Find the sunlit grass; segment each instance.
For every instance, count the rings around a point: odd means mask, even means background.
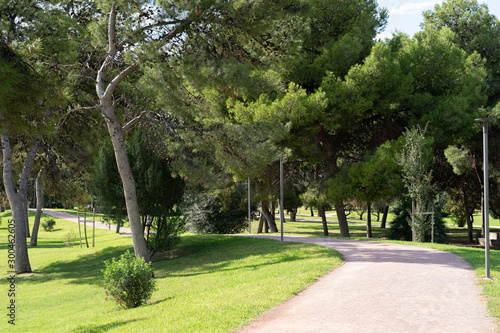
[[[96,247],[80,248],[79,241],[72,247],[66,247],[64,240],[68,232],[72,231],[78,235],[77,223],[57,219],[55,230],[51,232],[40,231],[38,247],[28,249],[33,273],[16,277],[16,331],[25,332],[225,332],[237,329],[271,308],[304,289],[319,277],[341,264],[341,255],[328,248],[295,243],[280,243],[272,240],[222,236],[183,235],[181,244],[174,252],[157,259],[153,264],[158,287],[148,305],[129,310],[122,310],[114,303],[105,301],[102,279],[103,261],[115,257],[132,248],[131,238],[118,235],[111,231],[96,229]],[[3,213],[4,221],[0,227],[0,246],[6,250],[8,213]],[[3,278],[8,270],[6,266],[7,253],[4,249],[4,260],[0,262],[0,270]],[[0,324],[0,331],[6,331],[8,322],[5,318]],[[8,304],[7,292],[3,294],[4,304]],[[7,280],[2,278],[5,289]]]

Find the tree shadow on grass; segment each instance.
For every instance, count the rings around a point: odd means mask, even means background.
[[[308,259],[306,252],[299,251],[295,253],[288,252],[305,246],[303,244],[288,242],[280,243],[275,240],[241,237],[215,236],[199,236],[183,236],[185,244],[179,247],[179,254],[177,258],[155,262],[153,266],[155,269],[155,274],[159,279],[171,277],[182,277],[202,275],[214,272],[223,272],[239,270],[255,270],[264,267],[283,263]],[[258,257],[264,257],[269,256],[268,260],[259,260],[259,264],[245,263],[241,261],[249,257]],[[324,248],[325,253],[332,255],[330,249]],[[323,255],[316,252],[315,255]]]
[[[105,332],[109,330],[141,320],[145,320],[143,319],[134,319],[132,320],[122,321],[118,321],[101,325],[97,326],[91,325],[93,324],[85,325],[81,325],[79,326],[75,329],[70,332],[79,333],[92,333]]]
[[[70,280],[65,283],[78,284],[94,284],[98,285],[102,284],[103,279],[101,270],[104,269],[104,261],[108,260],[114,257],[117,258],[127,250],[132,250],[131,246],[117,246],[103,249],[95,253],[82,255],[74,260],[54,262],[36,271],[36,275],[30,279],[30,284],[46,282],[50,280],[59,279]]]

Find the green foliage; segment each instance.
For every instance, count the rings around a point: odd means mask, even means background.
[[[428,229],[427,216],[420,213],[431,211],[431,207],[429,201],[429,196],[432,195],[433,186],[431,182],[432,178],[432,170],[430,169],[433,158],[429,142],[425,140],[425,136],[426,128],[422,129],[418,127],[405,131],[405,143],[398,157],[398,163],[402,170],[403,181],[408,191],[409,198],[414,202],[415,206],[414,212],[415,216],[414,221],[414,227],[415,241],[423,242]]]
[[[411,200],[404,200],[395,205],[393,209],[395,216],[390,224],[391,225],[390,232],[390,238],[394,240],[399,240],[412,241],[411,212]],[[441,208],[439,204],[434,207],[435,216],[434,214],[434,242],[439,243],[444,243],[448,240],[448,236],[446,234],[445,224],[441,214]],[[424,242],[431,242],[431,223],[432,219],[431,215],[423,215],[423,219],[422,223],[425,231],[421,241]]]
[[[124,308],[136,308],[146,303],[152,296],[152,294],[156,287],[156,282],[153,277],[153,270],[150,264],[145,262],[143,258],[137,258],[128,251],[122,254],[118,260],[115,258],[104,262],[106,268],[102,271],[104,275],[104,282],[106,295],[115,299],[118,305]]]
[[[149,229],[148,230],[147,246],[151,257],[158,253],[170,251],[175,245],[179,244],[180,240],[180,236],[185,230],[186,221],[185,217],[179,215],[152,216],[151,221],[148,225]]]
[[[55,219],[51,217],[49,217],[45,219],[41,222],[42,228],[43,226],[44,231],[49,232],[53,230],[56,223]]]
[[[137,184],[137,194],[140,214],[158,217],[170,213],[181,200],[185,184],[182,178],[173,176],[169,160],[161,158],[158,154],[155,154],[141,131],[137,131],[127,145],[127,151],[134,178]],[[100,205],[105,213],[110,214],[116,220],[121,220],[126,214],[126,209],[122,182],[118,170],[112,145],[108,140],[100,150],[95,163],[95,170],[93,182],[93,191],[97,195]]]
[[[458,175],[461,175],[469,171],[472,171],[472,160],[470,156],[469,150],[466,148],[461,148],[454,146],[449,146],[444,152],[446,159],[453,169],[453,172]]]
[[[489,98],[488,105],[492,105],[497,102],[500,96],[500,36],[498,32],[500,25],[499,19],[490,13],[486,5],[481,3],[476,0],[446,0],[441,4],[435,6],[433,10],[423,12],[424,20],[423,26],[426,30],[450,28],[454,33],[453,41],[469,55],[477,52],[486,61],[485,66],[489,69],[488,87],[488,92]]]
[[[232,234],[241,232],[247,225],[247,218],[248,212],[239,204],[244,200],[245,192],[245,187],[241,185],[234,187],[229,198],[223,201],[216,197],[209,194],[193,193],[185,196],[184,208],[182,209],[189,227],[193,232],[207,234]]]

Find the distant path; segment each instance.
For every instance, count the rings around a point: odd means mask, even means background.
[[[59,218],[78,223],[78,219],[75,215],[63,212],[47,209],[43,209],[43,213],[49,215]],[[131,236],[131,229],[124,227],[120,227],[120,235]],[[95,226],[96,228],[109,230],[108,224],[96,221]],[[92,214],[87,214],[87,225],[92,225]],[[80,218],[81,223],[83,224],[83,215]],[[112,230],[116,230],[116,226],[113,226]]]
[[[288,236],[283,239],[287,241],[310,243],[332,248],[343,254],[346,263],[325,276],[306,290],[268,312],[237,332],[264,332],[268,333],[315,332],[376,332],[469,333],[474,332],[489,333],[498,332],[495,321],[487,316],[486,303],[480,296],[480,286],[475,284],[476,278],[469,265],[461,258],[453,254],[427,248],[374,242],[339,239]],[[287,283],[276,279],[275,284]],[[262,236],[277,239],[280,236]]]

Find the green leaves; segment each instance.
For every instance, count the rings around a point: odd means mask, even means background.
[[[146,263],[143,258],[137,258],[128,251],[121,255],[119,259],[114,258],[104,262],[106,268],[102,271],[104,275],[104,282],[106,295],[115,299],[118,305],[124,308],[134,308],[145,304],[151,297],[153,292],[156,288],[156,282],[153,278],[153,270],[150,263]]]

